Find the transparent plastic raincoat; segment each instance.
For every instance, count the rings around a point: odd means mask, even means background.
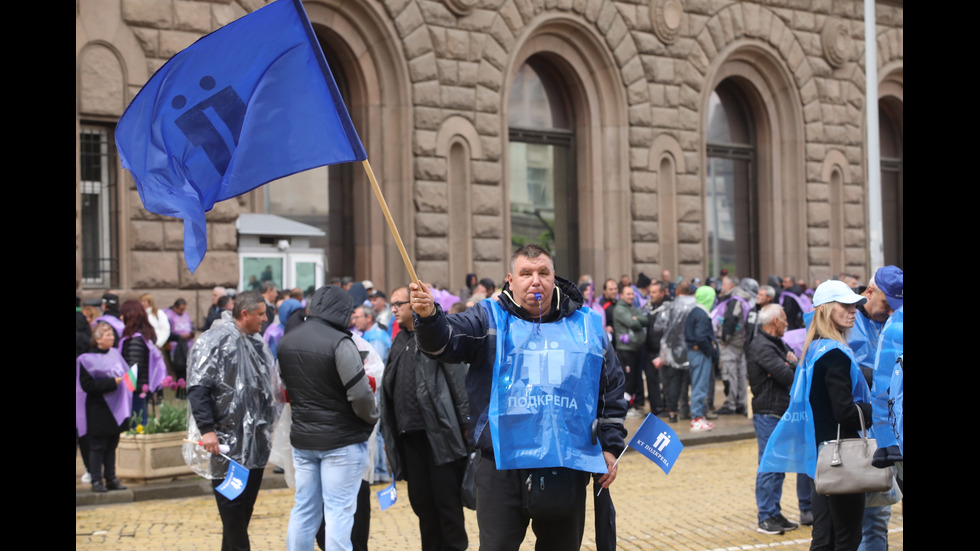
[[[188,376],[188,397],[190,404],[188,415],[188,441],[200,442],[202,434],[198,424],[213,427],[220,444],[229,446],[227,455],[249,469],[265,467],[269,457],[274,427],[282,403],[281,386],[271,353],[259,334],[247,336],[238,329],[228,312],[210,328],[197,339],[189,355]],[[224,479],[229,461],[219,455],[211,455],[198,445],[188,442],[183,445],[183,454],[186,464],[199,475],[211,479]]]
[[[678,368],[689,369],[689,364],[687,358],[687,345],[684,333],[686,318],[698,304],[693,296],[678,296],[671,308],[668,318],[668,325],[661,342],[661,355],[667,365]]]

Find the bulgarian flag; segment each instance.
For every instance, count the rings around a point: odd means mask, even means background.
[[[128,389],[132,392],[136,389],[137,376],[138,364],[133,364],[128,372],[122,378]]]

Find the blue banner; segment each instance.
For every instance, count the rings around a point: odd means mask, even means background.
[[[394,479],[392,480],[391,485],[377,492],[377,496],[381,510],[383,511],[395,504],[397,500],[397,492]]]
[[[300,0],[278,0],[209,34],[174,56],[153,75],[127,108],[116,128],[116,142],[123,166],[131,171],[146,210],[157,214],[182,218],[185,224],[185,261],[192,272],[198,267],[207,249],[205,215],[217,202],[240,195],[270,181],[319,166],[366,159],[366,153],[358,137]]]
[[[228,457],[229,465],[224,481],[215,489],[220,493],[230,500],[234,500],[243,492],[248,480],[250,472],[247,468]]]
[[[628,445],[632,447],[651,460],[668,475],[684,446],[670,426],[653,414],[648,415],[636,432]]]

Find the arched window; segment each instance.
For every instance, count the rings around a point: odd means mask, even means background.
[[[749,105],[737,83],[730,77],[719,84],[709,98],[706,126],[707,171],[705,193],[705,219],[707,231],[708,274],[717,275],[722,268],[739,275],[759,275],[759,253],[756,169],[756,138]]]
[[[512,245],[517,246],[527,243],[537,243],[553,253],[557,273],[574,278],[579,271],[579,252],[577,191],[574,181],[574,121],[562,78],[544,56],[536,55],[529,58],[515,74],[508,100],[510,211]]]
[[[881,177],[883,249],[885,264],[902,267],[904,260],[903,250],[904,246],[903,217],[903,166],[904,162],[903,145],[903,112],[902,103],[894,97],[887,97],[879,101],[879,130]]]

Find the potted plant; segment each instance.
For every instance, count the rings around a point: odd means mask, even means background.
[[[117,452],[117,477],[144,481],[193,474],[185,463],[181,452],[183,439],[186,435],[187,425],[187,401],[177,400],[175,394],[186,386],[184,379],[174,380],[170,375],[163,380],[162,397],[151,394],[145,385],[141,397],[149,396],[150,415],[145,426],[136,413],[130,421],[131,429],[121,436]]]

